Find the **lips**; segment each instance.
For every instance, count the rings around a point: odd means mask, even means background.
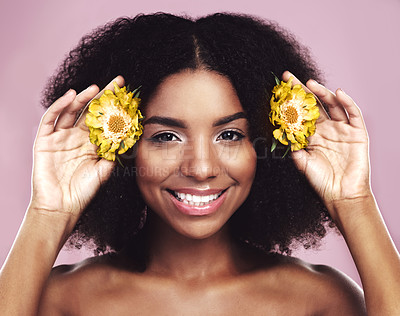
[[[180,189],[176,190],[167,190],[170,194],[170,195],[172,201],[178,209],[180,211],[185,214],[190,215],[206,215],[214,213],[219,207],[225,199],[227,189],[200,190],[190,189]]]

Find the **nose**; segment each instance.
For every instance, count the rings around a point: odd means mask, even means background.
[[[181,164],[180,169],[181,173],[185,176],[194,178],[198,181],[203,181],[207,180],[211,178],[215,178],[220,172],[221,168],[219,159],[215,149],[211,141],[202,136],[199,136],[194,140],[187,144],[183,150]]]

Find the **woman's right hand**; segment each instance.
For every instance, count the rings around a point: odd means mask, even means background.
[[[29,211],[65,219],[67,224],[66,229],[68,233],[72,230],[81,213],[92,199],[102,183],[107,180],[113,169],[115,162],[99,158],[96,152],[97,147],[89,142],[89,130],[85,123],[85,115],[81,116],[79,121],[75,123],[77,112],[83,108],[88,102],[98,94],[99,89],[95,84],[77,95],[72,89],[53,103],[42,117],[34,145],[34,154],[32,180],[32,193]],[[120,87],[124,84],[124,79],[120,75],[114,79]],[[113,90],[112,82],[104,88]]]

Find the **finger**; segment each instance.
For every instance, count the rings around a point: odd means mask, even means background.
[[[72,103],[63,110],[57,120],[55,127],[55,131],[62,129],[66,129],[72,127],[76,119],[77,113],[98,93],[99,89],[96,85],[92,85],[81,92],[77,95]]]
[[[283,81],[287,81],[291,78],[289,77],[293,77],[293,85],[300,84],[306,92],[311,93],[313,94],[317,102],[318,106],[320,110],[320,120],[323,119],[330,119],[329,115],[328,114],[322,104],[319,100],[317,96],[306,86],[291,73],[289,71],[285,71],[282,76]]]
[[[100,181],[101,185],[102,184],[107,181],[107,180],[110,176],[115,166],[116,162],[117,161],[110,161],[105,159],[101,159],[96,163],[98,177]]]
[[[353,99],[340,89],[339,88],[336,92],[337,97],[339,101],[342,105],[346,111],[347,113],[350,125],[351,125],[358,128],[365,128],[365,124],[362,115],[361,111],[354,101],[353,100]]]
[[[99,98],[104,92],[106,90],[110,90],[114,91],[114,87],[113,82],[116,82],[119,87],[123,86],[125,82],[124,78],[121,76],[117,76],[117,77],[113,79],[110,83],[95,96],[90,100],[89,100],[74,124],[76,126],[84,126],[85,124],[85,120],[86,114],[88,111],[88,107],[90,103],[93,99]]]
[[[107,181],[107,180],[110,176],[111,175],[116,163],[115,161],[111,161],[104,159],[99,159],[96,163],[93,168],[87,168],[85,171],[84,177],[81,179],[82,183],[81,183],[83,187],[93,187],[93,183],[100,183],[100,185]]]
[[[311,158],[311,155],[307,150],[304,149],[300,150],[291,152],[291,158],[297,168],[301,173],[306,174],[307,172],[307,170],[308,164]]]
[[[329,115],[332,120],[338,121],[342,121],[348,123],[348,118],[346,112],[334,93],[325,87],[314,80],[310,79],[306,84],[306,85],[310,90],[314,94],[328,106],[329,111]]]
[[[58,99],[50,106],[42,117],[38,130],[37,137],[41,137],[49,135],[54,132],[54,126],[57,119],[62,111],[72,103],[75,98],[76,94],[75,90],[70,89],[68,92]]]

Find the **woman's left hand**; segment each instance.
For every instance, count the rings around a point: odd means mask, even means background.
[[[329,115],[320,106],[320,116],[317,122],[315,134],[309,138],[309,144],[305,150],[292,152],[292,157],[296,165],[306,176],[311,184],[324,202],[334,220],[337,218],[337,203],[345,202],[367,197],[371,195],[370,180],[369,175],[368,136],[360,110],[352,99],[339,88],[335,94],[312,79],[306,83],[305,89],[310,91],[326,104],[329,109]],[[283,80],[287,81],[292,75],[294,77],[293,84],[302,84],[287,70],[283,75]]]
[[[340,89],[333,93],[313,80],[309,80],[305,87],[326,104],[329,110],[329,115],[320,107],[320,116],[318,120],[315,134],[309,138],[309,144],[307,148],[292,153],[295,164],[306,176],[311,184],[323,200],[331,216],[342,233],[360,275],[365,295],[365,301],[368,315],[399,315],[400,307],[399,303],[400,293],[400,256],[389,234],[372,193],[370,185],[370,175],[368,148],[368,137],[361,112],[352,99]],[[288,71],[283,74],[283,80],[287,81],[291,75]],[[294,77],[293,84],[301,84]]]

